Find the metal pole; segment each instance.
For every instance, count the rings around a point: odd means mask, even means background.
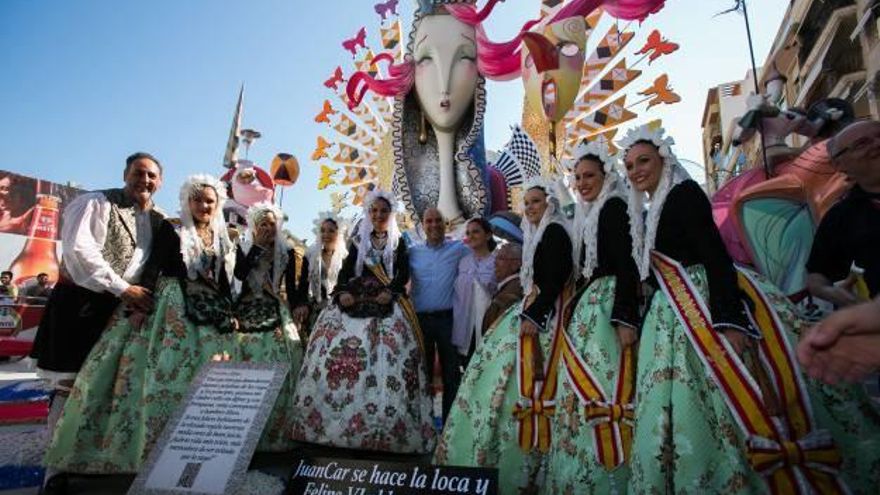
[[[747,36],[754,82],[754,87],[756,95],[760,93],[759,83],[753,45],[749,19],[746,2],[746,0],[739,0],[742,6]],[[761,148],[764,168],[766,178],[770,178],[771,174],[770,167],[768,162],[766,148],[761,122],[759,119],[758,124],[758,132],[760,135]]]

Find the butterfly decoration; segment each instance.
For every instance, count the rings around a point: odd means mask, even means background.
[[[323,107],[322,111],[317,115],[314,119],[316,123],[330,123],[329,115],[333,115],[338,113],[332,106],[329,100],[324,100]]]
[[[681,97],[676,93],[672,89],[669,85],[669,79],[667,74],[663,74],[658,77],[650,87],[639,93],[639,95],[646,96],[653,96],[648,103],[648,109],[659,104],[673,104],[681,101]]]
[[[327,149],[333,145],[329,142],[323,137],[318,135],[316,147],[311,156],[311,161],[316,161],[322,158],[328,158]]]
[[[366,48],[366,31],[365,27],[361,27],[356,36],[352,38],[342,41],[342,47],[351,53],[353,57],[356,56],[358,47]]]
[[[374,9],[376,13],[380,15],[383,21],[385,21],[389,12],[393,15],[398,15],[397,10],[398,0],[388,0],[374,5]]]
[[[344,82],[343,73],[341,67],[337,66],[333,75],[324,82],[324,86],[335,91],[338,90],[338,84]]]
[[[334,192],[331,195],[331,207],[334,212],[338,214],[345,208],[346,204],[349,194],[348,192],[344,193]]]
[[[637,55],[645,55],[649,54],[649,64],[664,55],[671,54],[679,49],[679,45],[663,38],[659,30],[654,29],[650,34],[647,41],[640,51],[636,52]]]
[[[336,182],[333,177],[339,172],[339,169],[330,167],[322,164],[320,167],[320,175],[317,186],[318,190],[325,190],[328,186],[336,184]]]

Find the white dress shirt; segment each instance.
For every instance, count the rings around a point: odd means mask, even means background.
[[[152,232],[150,210],[135,210],[137,241],[134,253],[122,277],[115,273],[108,262],[103,257],[102,252],[106,237],[112,206],[102,192],[91,192],[77,196],[64,208],[61,236],[63,250],[62,259],[66,272],[76,284],[96,292],[109,292],[118,297],[132,284],[137,282],[149,255],[152,239]]]

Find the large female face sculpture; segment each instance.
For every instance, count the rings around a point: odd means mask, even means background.
[[[527,33],[523,36],[522,65],[522,75],[526,93],[526,99],[530,111],[545,118],[551,122],[559,122],[572,107],[579,91],[585,55],[585,47],[587,35],[587,27],[585,19],[581,15],[552,22],[541,29]]]
[[[479,76],[476,63],[477,51],[474,27],[465,24],[450,15],[430,15],[422,19],[416,31],[413,52],[415,64],[415,88],[421,108],[430,124],[438,131],[454,132],[459,126],[464,115],[472,103]]]

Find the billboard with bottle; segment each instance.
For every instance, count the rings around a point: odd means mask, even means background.
[[[63,207],[83,190],[39,179],[24,176],[0,169],[0,268],[13,272],[13,283],[20,287],[33,283],[38,273],[47,273],[52,284],[57,280],[61,247],[60,238]]]
[[[35,285],[39,274],[44,273],[48,275],[50,284],[54,285],[58,278],[61,249],[60,235],[63,207],[83,191],[79,189],[6,171],[0,169],[0,270],[12,272],[12,283],[17,289],[18,298],[0,297],[0,336],[16,334],[23,330],[31,329],[38,324],[45,298],[27,297],[29,288]]]

